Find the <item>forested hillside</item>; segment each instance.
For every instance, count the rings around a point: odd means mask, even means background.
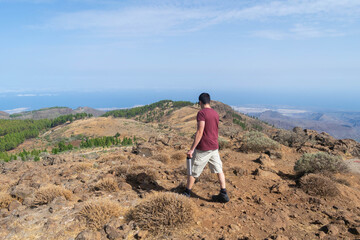
[[[75,120],[86,118],[93,116],[90,114],[83,113],[79,113],[74,115],[73,114],[61,116],[52,120],[47,119],[37,120],[10,120],[0,119],[0,152],[8,151],[16,148],[19,144],[23,143],[27,139],[37,137],[41,131],[60,125],[69,121],[71,122]]]
[[[160,120],[165,114],[169,114],[175,110],[182,107],[194,105],[195,104],[187,101],[177,101],[167,100],[163,100],[148,105],[126,109],[122,109],[118,110],[110,111],[103,115],[105,117],[111,116],[116,117],[132,118],[137,117],[136,119],[140,121],[147,122],[151,122],[155,120]]]

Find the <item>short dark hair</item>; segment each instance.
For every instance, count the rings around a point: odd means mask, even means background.
[[[210,102],[210,95],[207,93],[202,93],[201,95],[200,93],[199,100],[199,101],[203,103],[204,104],[209,104]]]

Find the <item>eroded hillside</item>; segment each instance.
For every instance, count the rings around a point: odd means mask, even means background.
[[[94,137],[119,135],[123,137],[137,137],[137,143],[132,146],[115,146],[72,150],[58,154],[43,154],[39,162],[17,160],[0,164],[0,189],[0,239],[148,239],[152,238],[183,239],[358,239],[360,230],[360,178],[358,174],[349,172],[314,173],[316,177],[326,183],[320,193],[306,188],[309,184],[305,177],[294,171],[294,164],[306,153],[326,152],[341,155],[344,160],[357,158],[357,143],[335,140],[324,134],[297,129],[293,132],[282,132],[257,120],[243,115],[235,116],[231,108],[216,101],[213,106],[220,114],[220,151],[227,180],[227,187],[231,200],[226,204],[211,202],[211,195],[219,192],[217,179],[206,169],[195,184],[192,198],[178,201],[191,201],[195,206],[194,211],[187,213],[194,218],[182,218],[184,228],[164,224],[157,226],[164,231],[156,236],[152,232],[156,225],[149,229],[128,217],[131,210],[156,193],[170,192],[177,193],[182,191],[186,180],[185,158],[196,126],[197,106],[185,106],[170,112],[153,121],[143,121],[136,116],[129,119],[108,117],[84,119],[56,127],[43,134],[37,139],[27,140],[13,152],[20,151],[24,148],[43,147],[51,148],[60,138],[76,144],[76,136]],[[258,141],[252,146],[253,136]],[[257,129],[264,133],[254,134]],[[245,128],[238,121],[246,124]],[[176,212],[171,218],[176,218]]]

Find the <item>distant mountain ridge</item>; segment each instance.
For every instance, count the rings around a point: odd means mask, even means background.
[[[3,114],[0,111],[0,118],[9,119],[32,119],[36,120],[41,119],[53,119],[60,116],[65,115],[80,113],[84,113],[91,114],[96,117],[103,115],[106,112],[88,107],[79,107],[75,109],[73,109],[66,107],[52,107],[50,108],[45,108],[31,111],[27,111],[9,115],[8,113]]]
[[[268,122],[276,127],[290,130],[295,127],[300,127],[306,129],[310,129],[315,130],[319,132],[325,132],[338,139],[353,139],[360,142],[360,113],[352,112],[354,113],[336,112],[327,112],[323,113],[309,112],[298,114],[283,114],[275,110],[268,110],[263,112],[246,113],[249,115],[257,117],[261,120]]]

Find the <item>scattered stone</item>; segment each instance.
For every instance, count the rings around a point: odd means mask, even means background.
[[[324,226],[319,230],[321,230],[328,234],[333,236],[338,234],[339,232],[338,228],[333,224],[329,224]]]
[[[270,180],[274,180],[274,181],[282,179],[279,177],[281,176],[279,176],[275,173],[268,171],[260,170],[262,169],[258,168],[254,171],[254,175],[257,176],[258,176],[262,178],[266,178]]]
[[[11,193],[9,194],[18,199],[24,200],[27,197],[31,195],[32,195],[35,190],[35,189],[28,186],[22,185],[18,185],[14,187],[11,192]]]
[[[263,166],[266,167],[270,168],[275,166],[275,163],[271,160],[269,156],[265,154],[261,154],[261,156],[257,159],[255,160]]]
[[[76,238],[74,239],[77,240],[100,240],[101,238],[101,234],[98,232],[94,232],[89,230],[85,230],[81,232],[80,232]]]
[[[274,184],[274,185],[270,187],[270,192],[273,193],[282,194],[286,193],[290,189],[288,185],[289,184],[283,183],[278,183]]]
[[[353,234],[356,235],[360,235],[360,227],[352,227],[354,228],[349,228],[348,231]]]
[[[8,207],[8,210],[11,212],[16,209],[20,206],[21,206],[21,203],[19,201],[15,200],[11,202]]]

